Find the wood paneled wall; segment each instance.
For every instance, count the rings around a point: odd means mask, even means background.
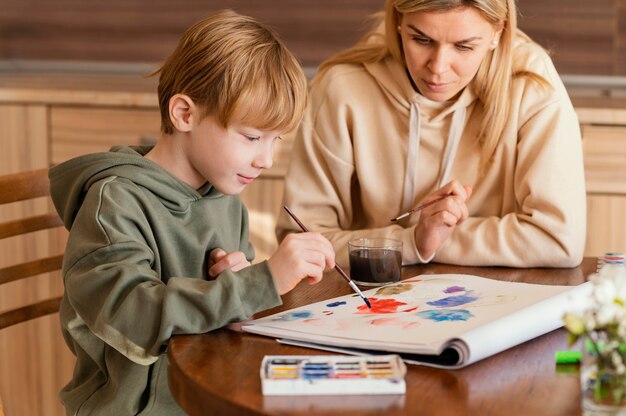
[[[519,26],[535,40],[550,51],[556,66],[561,73],[570,74],[615,75],[626,75],[626,45],[622,44],[626,37],[626,20],[618,11],[626,6],[626,0],[518,0],[520,12]]]
[[[330,55],[352,44],[367,30],[367,16],[383,8],[384,0],[183,0],[179,1],[159,0],[113,0],[100,2],[77,0],[3,0],[0,9],[0,59],[104,61],[153,63],[162,61],[172,50],[186,28],[212,11],[224,8],[231,8],[241,13],[250,15],[274,27],[306,66],[314,67]],[[611,75],[626,75],[626,0],[518,0],[520,26],[535,39],[552,51],[557,68],[564,74]]]
[[[381,8],[384,2],[380,0],[271,0],[267,1],[251,0],[114,0],[99,2],[76,0],[3,0],[0,9],[0,59],[86,60],[91,61],[160,62],[168,56],[185,30],[192,24],[213,11],[225,8],[231,8],[240,13],[250,15],[274,28],[306,66],[314,66],[332,53],[354,43],[366,29],[364,22],[367,16]]]

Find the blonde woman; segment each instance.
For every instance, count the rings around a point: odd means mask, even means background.
[[[312,230],[322,233],[333,243],[339,263],[347,263],[347,242],[358,237],[387,237],[402,240],[404,265],[431,261],[465,265],[529,267],[571,267],[581,263],[586,233],[585,191],[580,132],[577,117],[563,85],[547,53],[517,28],[515,0],[387,0],[385,10],[376,26],[360,43],[322,63],[312,85],[306,116],[299,129],[286,182],[284,203],[290,206]],[[281,216],[276,229],[279,240],[298,228],[285,216]],[[399,221],[389,221],[419,204],[438,200],[426,208]]]

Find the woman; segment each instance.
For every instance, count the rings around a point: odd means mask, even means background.
[[[466,265],[528,267],[571,267],[580,263],[584,249],[586,212],[581,140],[577,117],[563,85],[547,53],[517,28],[515,0],[387,0],[384,16],[373,31],[359,43],[322,64],[312,86],[307,114],[299,129],[286,181],[284,201],[314,231],[320,232],[333,242],[339,264],[347,261],[347,241],[361,237],[387,237],[403,240],[403,264],[432,261]],[[279,241],[298,227],[285,216],[280,217],[276,231]],[[419,203],[438,201],[398,222],[390,221]]]

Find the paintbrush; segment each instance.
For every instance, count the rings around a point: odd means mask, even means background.
[[[335,266],[335,270],[347,281],[350,286],[363,300],[368,307],[371,308],[371,303],[367,298],[356,285],[340,266],[336,262]],[[299,226],[303,232],[310,232],[307,228],[296,216],[287,206],[283,206],[284,209]]]
[[[404,213],[397,217],[390,220],[392,222],[396,222],[413,214],[449,196],[450,195],[446,195],[444,196],[428,202],[422,203],[414,207],[410,210]]]

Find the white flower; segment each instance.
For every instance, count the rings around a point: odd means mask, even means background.
[[[591,331],[595,330],[596,326],[596,322],[594,314],[591,310],[588,310],[584,312],[583,317],[583,321],[585,329],[590,332]]]
[[[616,297],[622,300],[622,301],[626,300],[626,276],[617,273],[613,273],[610,275],[616,289]]]
[[[596,313],[596,327],[605,327],[613,323],[618,323],[621,316],[623,316],[623,308],[615,303],[609,303],[602,305],[600,305]]]
[[[566,329],[571,333],[575,335],[580,335],[584,333],[585,327],[582,317],[572,313],[566,313],[563,319]],[[624,329],[626,335],[626,325]]]
[[[622,363],[622,361],[621,357],[617,351],[612,351],[610,355],[612,362],[614,366],[617,366]]]
[[[623,374],[626,372],[626,368],[624,365],[622,357],[617,350],[615,350],[611,352],[610,356],[612,365],[618,374]]]
[[[618,328],[617,331],[619,338],[623,341],[621,342],[626,342],[626,316],[622,315],[621,319],[620,317]]]
[[[614,303],[617,293],[616,287],[613,279],[607,278],[601,276],[597,279],[595,279],[594,289],[593,292],[593,296],[600,309],[604,307],[605,305]]]
[[[593,289],[588,305],[579,304],[579,312],[566,313],[563,318],[564,326],[573,337],[570,337],[570,342],[575,342],[582,337],[588,342],[592,342],[591,350],[598,354],[603,364],[620,375],[626,374],[626,353],[624,349],[626,345],[626,268],[605,265],[600,271],[589,278],[593,285]]]

